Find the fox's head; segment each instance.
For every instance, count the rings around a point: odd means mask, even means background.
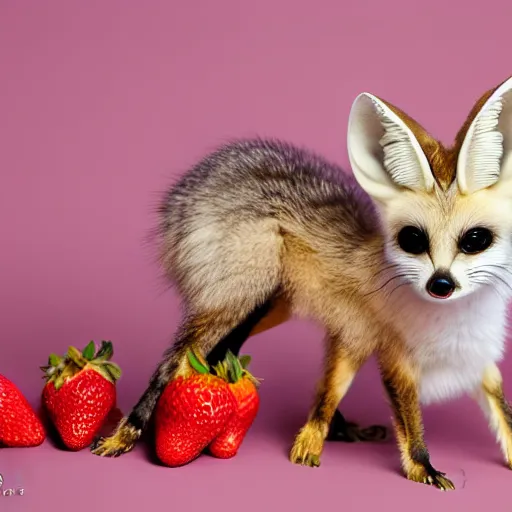
[[[394,275],[403,277],[423,296],[432,300],[454,299],[468,295],[481,287],[490,285],[502,290],[511,289],[512,275],[512,77],[499,86],[483,95],[473,108],[451,147],[445,147],[431,136],[416,122],[396,107],[368,93],[359,94],[352,107],[348,130],[348,151],[353,172],[359,184],[371,196],[378,210],[385,238],[385,251]]]

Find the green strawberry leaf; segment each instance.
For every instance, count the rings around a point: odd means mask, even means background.
[[[56,366],[61,362],[62,358],[56,354],[52,353],[53,354],[50,354],[48,361],[48,365],[51,366]]]
[[[80,371],[80,367],[73,364],[68,364],[63,370],[63,371],[51,376],[50,378],[53,382],[56,390],[59,390],[65,383],[68,379],[73,377],[77,373]]]
[[[58,391],[63,385],[64,383],[64,378],[62,377],[58,377],[53,381],[55,389]]]
[[[218,363],[222,366],[223,370],[223,379],[230,383],[234,383],[236,377],[233,372],[232,366],[229,361],[229,360],[226,359],[220,363]]]
[[[211,373],[216,376],[220,378],[225,379],[225,369],[222,364],[223,363],[219,362],[211,368]]]
[[[199,361],[202,365],[210,371],[210,367],[207,361],[204,357],[202,353],[199,351],[193,351],[195,356]]]
[[[67,357],[77,366],[81,368],[85,365],[87,361],[84,358],[82,354],[79,350],[72,346],[71,345],[68,349]]]
[[[243,355],[239,357],[239,362],[243,369],[247,369],[252,359],[250,355]]]
[[[236,378],[236,373],[231,363],[230,362],[226,362],[225,364],[226,368],[226,372],[228,380],[231,383],[236,383],[237,379]]]
[[[116,381],[120,379],[122,373],[120,368],[117,364],[110,362],[106,362],[101,365],[111,376],[114,381]]]
[[[86,360],[90,361],[94,356],[96,347],[95,346],[94,341],[90,341],[82,351],[82,355]]]
[[[100,348],[96,354],[95,359],[105,360],[109,360],[112,358],[113,354],[113,345],[111,341],[108,341],[102,340]]]
[[[199,360],[196,356],[192,351],[188,351],[188,358],[191,365],[197,372],[203,374],[207,374],[209,373],[209,369],[205,365],[201,364]]]
[[[234,382],[237,382],[242,378],[243,374],[243,370],[237,357],[229,350],[228,349],[226,356],[227,359],[229,363],[233,373]]]
[[[232,360],[230,356],[231,352],[227,351],[225,355],[224,361],[221,363],[223,364],[226,371],[226,375],[229,381],[229,382],[234,383],[236,382],[236,375],[234,371]]]

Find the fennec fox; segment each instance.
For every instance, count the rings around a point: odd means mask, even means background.
[[[496,365],[504,354],[507,305],[512,289],[512,78],[487,93],[476,103],[451,147],[445,147],[402,111],[369,93],[358,95],[351,109],[348,130],[348,150],[353,177],[322,158],[281,142],[260,140],[238,141],[228,144],[200,161],[167,193],[160,210],[159,238],[161,263],[184,300],[185,313],[174,343],[165,353],[141,399],[109,438],[98,438],[90,450],[99,455],[116,456],[131,450],[148,424],[160,394],[170,379],[190,372],[184,352],[193,345],[209,358],[219,359],[229,347],[236,353],[248,337],[279,324],[294,316],[311,319],[325,327],[325,366],[308,420],[298,434],[289,455],[292,462],[317,467],[333,417],[360,366],[374,353],[394,414],[395,432],[406,477],[447,491],[455,486],[432,466],[424,439],[420,404],[450,399],[468,392],[478,401],[496,434],[508,465],[512,467],[512,412],[504,397],[501,374]]]

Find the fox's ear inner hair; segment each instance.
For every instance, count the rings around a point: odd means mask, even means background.
[[[470,194],[488,187],[506,182],[510,185],[512,178],[512,80],[511,77],[495,89],[475,115],[474,111],[469,115],[474,117],[465,134],[461,145],[457,161],[457,183],[459,190],[462,194]]]
[[[391,198],[402,188],[427,192],[434,188],[435,182],[428,160],[414,134],[400,117],[380,99],[368,93],[362,93],[357,97],[352,106],[349,118],[347,144],[349,157],[353,173],[361,186],[371,196],[380,201],[385,201]]]

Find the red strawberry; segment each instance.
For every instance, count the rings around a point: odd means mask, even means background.
[[[182,466],[197,458],[211,442],[223,430],[236,408],[236,401],[226,381],[210,373],[210,369],[206,362],[189,352],[189,361],[194,371],[190,376],[177,378],[170,382],[159,399],[155,413],[155,440],[157,457],[166,465],[172,467]]]
[[[4,445],[8,447],[33,447],[42,444],[46,437],[46,434],[42,422],[19,389],[8,379],[0,374],[0,445]]]
[[[113,347],[111,342],[103,341],[100,348],[96,351],[95,343],[91,341],[81,353],[74,347],[69,347],[67,355],[62,358],[54,354],[50,354],[48,366],[40,368],[46,373],[44,377],[47,381],[42,394],[43,403],[65,446],[72,450],[80,450],[90,445],[97,434],[102,427],[109,413],[116,403],[116,382],[121,374],[120,368],[110,360],[113,354]]]
[[[227,459],[236,455],[248,431],[252,425],[258,412],[260,402],[257,387],[259,383],[246,369],[250,361],[250,356],[243,356],[239,359],[229,351],[228,352],[225,360],[215,367],[216,373],[231,382],[230,387],[237,401],[237,412],[232,416],[225,429],[213,442],[209,447],[209,451],[214,457]]]

